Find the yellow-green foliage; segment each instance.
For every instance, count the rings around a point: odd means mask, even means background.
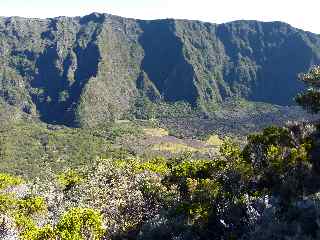
[[[58,176],[58,182],[62,185],[65,190],[67,190],[75,186],[81,182],[83,178],[82,177],[79,173],[74,170],[69,170],[59,175]]]
[[[42,227],[38,227],[32,219],[32,218],[26,216],[22,214],[17,214],[15,217],[15,222],[18,229],[20,233],[20,238],[23,240],[52,240],[57,239],[55,230],[49,225],[46,225]]]
[[[208,222],[209,218],[216,210],[218,202],[226,198],[228,194],[224,189],[224,185],[220,181],[218,176],[223,172],[227,170],[227,162],[222,159],[218,159],[214,161],[210,160],[186,160],[177,164],[173,164],[171,170],[172,176],[169,182],[172,181],[176,183],[180,192],[181,201],[177,205],[176,211],[175,213],[186,217],[187,223],[194,226],[205,226]]]
[[[26,197],[22,199],[18,199],[14,194],[0,194],[0,212],[4,213],[15,214],[19,213],[27,215],[31,215],[44,212],[48,209],[47,208],[46,204],[43,198],[39,197]]]
[[[246,159],[242,157],[242,152],[239,146],[229,138],[226,138],[220,147],[220,153],[226,160],[226,169],[233,170],[234,170],[241,174],[242,179],[249,179],[252,175],[253,177],[253,168],[250,162],[246,161]]]
[[[302,144],[298,147],[296,148],[291,148],[289,159],[290,165],[293,166],[298,163],[304,162],[305,163],[309,161],[309,155],[308,153],[312,147],[312,144],[307,142]]]
[[[53,226],[47,225],[44,226],[39,228],[37,228],[33,231],[30,231],[31,236],[25,239],[28,240],[26,239],[38,240],[53,240],[57,239],[56,233],[52,227]]]
[[[101,239],[105,232],[102,226],[102,218],[101,214],[96,211],[92,209],[86,208],[72,208],[67,212],[63,215],[57,226],[57,232],[61,240],[76,240],[97,239]]]
[[[270,162],[272,166],[275,170],[282,171],[284,167],[283,155],[284,153],[283,149],[281,147],[273,145],[272,145],[267,148],[267,152],[266,154],[267,158]]]
[[[228,168],[236,171],[241,174],[242,179],[247,180],[254,176],[254,171],[252,164],[249,163],[242,158],[238,158],[232,162],[228,163]]]
[[[220,148],[220,154],[226,158],[226,159],[230,160],[234,160],[239,158],[241,154],[241,150],[239,146],[234,142],[231,139],[227,138],[223,141],[223,142]]]
[[[21,239],[26,240],[40,240],[51,239],[48,237],[44,238],[38,237],[43,235],[44,230],[37,227],[32,217],[35,214],[39,214],[45,212],[47,208],[46,204],[43,198],[39,197],[27,197],[23,199],[18,199],[13,195],[6,194],[8,195],[0,195],[0,207],[1,211],[10,216],[14,218],[16,226],[19,231]]]
[[[272,167],[274,171],[280,173],[285,171],[289,167],[294,167],[296,164],[301,163],[307,163],[308,161],[308,149],[310,148],[310,144],[306,143],[305,143],[296,148],[295,147],[291,148],[287,148],[279,146],[274,145],[270,145],[267,149],[266,157]]]
[[[37,227],[33,219],[21,213],[16,213],[14,216],[15,223],[18,230],[21,238],[26,240],[29,239],[34,239],[35,232],[37,228]]]
[[[23,182],[23,180],[21,178],[9,175],[4,173],[0,173],[0,190],[2,190],[12,186],[16,186],[22,184]]]
[[[86,208],[72,208],[64,214],[55,228],[50,225],[46,225],[42,227],[37,226],[32,218],[24,214],[18,213],[14,217],[16,226],[20,233],[20,238],[24,240],[52,240],[56,239],[63,240],[74,240],[101,239],[105,232],[102,226],[102,218],[101,214],[92,209]]]
[[[16,205],[16,198],[15,200],[14,195],[6,194],[0,194],[0,212],[3,213],[5,213],[14,210]]]
[[[119,169],[125,169],[127,166],[128,168],[129,162],[128,160],[117,159],[113,161],[115,167]]]
[[[140,187],[140,189],[145,197],[148,199],[152,199],[152,200],[157,202],[163,206],[172,206],[172,204],[176,201],[179,196],[177,189],[174,187],[168,187],[162,184],[161,178],[152,178],[154,179],[150,179],[142,181],[142,183]]]
[[[167,163],[165,159],[160,157],[158,157],[149,161],[138,164],[135,165],[135,170],[138,171],[145,171],[145,170],[161,174],[165,174],[167,173],[169,169],[168,168]]]
[[[173,166],[171,171],[174,176],[186,177],[195,178],[205,178],[209,177],[216,172],[224,168],[226,164],[224,161],[216,160],[218,161],[210,160],[197,160],[191,161],[187,160]]]
[[[31,215],[33,214],[45,212],[47,209],[46,203],[44,199],[42,197],[36,196],[34,197],[25,197],[27,198],[17,200],[17,206],[19,210],[19,212],[22,212],[27,215]]]
[[[43,233],[48,232],[48,228],[38,228],[33,219],[34,214],[41,214],[47,211],[47,206],[44,199],[38,196],[27,196],[23,198],[19,198],[13,193],[2,193],[0,196],[0,213],[2,213],[13,218],[16,226],[20,234],[20,238],[24,240],[41,240],[50,239],[48,235]],[[18,185],[24,182],[19,178],[5,174],[1,174],[1,185],[2,189],[6,189],[8,187]]]

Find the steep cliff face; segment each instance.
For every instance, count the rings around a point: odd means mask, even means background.
[[[292,103],[291,99],[303,87],[296,80],[296,74],[306,70],[313,64],[320,63],[320,36],[299,30],[280,22],[266,23],[251,21],[239,21],[219,25],[194,21],[170,20],[143,21],[96,13],[80,18],[70,18],[64,17],[49,19],[0,18],[0,99],[10,105],[14,105],[30,115],[37,115],[46,122],[73,125],[93,125],[121,115],[128,110],[130,103],[139,92],[143,92],[152,100],[160,99],[169,102],[186,101],[194,105],[199,105],[208,111],[215,104],[233,96],[240,96],[252,101],[261,101],[283,105]]]
[[[42,120],[52,123],[59,123],[71,125],[87,124],[94,124],[110,117],[110,108],[114,112],[115,107],[125,111],[130,99],[136,94],[135,81],[139,73],[143,52],[138,45],[138,35],[134,36],[136,22],[129,20],[97,14],[93,14],[82,18],[60,18],[44,20],[15,18],[2,19],[0,26],[1,52],[1,96],[8,103],[21,106],[23,110],[34,114],[38,113]]]
[[[316,35],[298,30],[286,24],[278,22],[270,23],[246,22],[241,21],[228,24],[224,24],[219,26],[217,33],[224,45],[232,67],[224,71],[224,78],[228,85],[235,91],[242,92],[246,98],[256,101],[262,101],[279,104],[288,104],[292,103],[292,99],[297,92],[301,90],[303,86],[296,80],[297,73],[304,71],[314,64],[319,64],[320,54],[320,38]]]
[[[320,63],[320,37],[314,34],[301,31],[281,22],[265,23],[254,21],[239,21],[218,25],[198,22],[178,21],[177,28],[180,36],[184,43],[185,55],[188,60],[192,65],[198,79],[197,86],[199,94],[207,104],[209,99],[219,101],[235,95],[240,96],[249,100],[266,102],[283,105],[292,104],[292,98],[304,87],[296,79],[298,73],[304,71],[314,64]]]

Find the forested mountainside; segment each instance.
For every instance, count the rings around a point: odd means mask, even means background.
[[[224,24],[214,24],[195,21],[166,19],[162,20],[146,21],[130,19],[104,14],[95,13],[87,16],[71,18],[61,17],[50,19],[28,19],[16,17],[0,18],[0,99],[1,111],[11,108],[19,109],[33,117],[38,117],[45,122],[63,124],[71,126],[93,126],[109,119],[119,118],[133,106],[137,96],[146,96],[152,101],[162,101],[169,102],[184,101],[198,107],[204,112],[209,112],[218,104],[231,97],[240,97],[248,100],[283,105],[293,104],[292,99],[304,86],[296,80],[297,73],[308,70],[311,65],[320,63],[320,36],[294,28],[287,24],[279,22],[238,21]]]
[[[91,239],[132,240],[271,240],[320,240],[320,121],[320,66],[312,66],[320,63],[320,36],[299,30],[280,22],[265,23],[254,21],[237,21],[220,25],[186,20],[165,20],[143,21],[95,13],[84,17],[44,19],[0,18],[0,240],[87,240]]]

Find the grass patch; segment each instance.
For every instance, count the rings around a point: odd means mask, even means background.
[[[206,142],[208,145],[217,146],[221,146],[223,144],[223,140],[217,135],[210,135],[208,139],[207,138]]]
[[[144,131],[145,134],[153,137],[162,137],[170,135],[168,134],[170,133],[166,130],[162,128],[145,128]]]
[[[188,146],[183,144],[178,143],[174,143],[162,142],[164,143],[155,144],[152,148],[153,151],[169,152],[172,153],[177,154],[175,153],[190,152],[194,152],[199,151],[199,149]]]

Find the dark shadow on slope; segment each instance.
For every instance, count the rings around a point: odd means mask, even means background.
[[[91,77],[96,77],[98,69],[98,65],[100,60],[100,52],[98,47],[94,41],[92,41],[83,49],[78,45],[74,50],[77,56],[77,61],[78,65],[77,69],[75,73],[75,82],[71,86],[69,90],[70,94],[70,97],[67,102],[68,106],[71,110],[71,115],[68,116],[68,119],[72,125],[78,125],[76,115],[76,108],[79,101],[84,88],[88,82]]]
[[[241,95],[249,100],[264,102],[281,105],[292,105],[294,96],[305,87],[297,79],[297,74],[301,72],[305,72],[316,59],[315,55],[307,40],[304,38],[304,34],[291,27],[290,25],[279,22],[263,23],[255,21],[238,21],[220,25],[217,29],[217,35],[224,45],[227,54],[229,58],[229,66],[225,66],[224,77],[225,81],[231,86],[242,84],[241,89],[244,90]],[[258,69],[253,70],[246,66],[239,67],[239,56],[249,59]]]
[[[165,100],[170,102],[179,101],[186,101],[194,105],[195,105],[198,97],[198,92],[195,83],[195,74],[192,66],[185,59],[183,55],[183,46],[181,41],[175,34],[175,24],[173,20],[159,20],[155,21],[139,21],[139,24],[143,31],[139,41],[143,48],[145,55],[142,63],[141,68],[149,77]]]
[[[95,28],[91,36],[87,36],[85,32],[80,31],[77,36],[76,45],[72,51],[75,53],[76,57],[77,67],[74,73],[74,81],[68,80],[68,73],[72,63],[71,51],[65,60],[63,58],[63,71],[57,68],[56,64],[59,59],[56,46],[52,46],[46,49],[43,54],[38,57],[36,64],[38,71],[38,73],[31,87],[41,90],[41,94],[37,93],[33,95],[33,100],[37,106],[41,119],[45,122],[53,124],[62,124],[70,126],[76,126],[76,106],[79,101],[84,88],[89,79],[97,75],[99,60],[100,62],[100,54],[99,49],[96,43],[97,39],[97,35],[100,29],[99,25],[95,27]],[[88,44],[84,46],[80,44],[82,37],[89,38]]]
[[[259,101],[267,101],[281,105],[290,105],[294,104],[294,97],[306,87],[297,79],[298,74],[302,72],[306,72],[311,66],[314,59],[316,59],[313,50],[303,38],[302,33],[295,33],[285,39],[280,47],[270,52],[267,57],[267,60],[261,71],[261,76],[262,80],[260,85],[257,85],[254,90],[252,100]],[[320,59],[318,59],[318,64]]]
[[[56,46],[51,46],[44,51],[38,58],[36,62],[36,66],[38,70],[38,72],[31,86],[39,91],[33,95],[33,100],[37,107],[37,109],[40,114],[41,120],[50,123],[56,123],[63,124],[64,108],[64,103],[60,102],[60,93],[66,89],[68,85],[68,80],[62,76],[62,74],[56,66],[56,62],[58,58]]]

